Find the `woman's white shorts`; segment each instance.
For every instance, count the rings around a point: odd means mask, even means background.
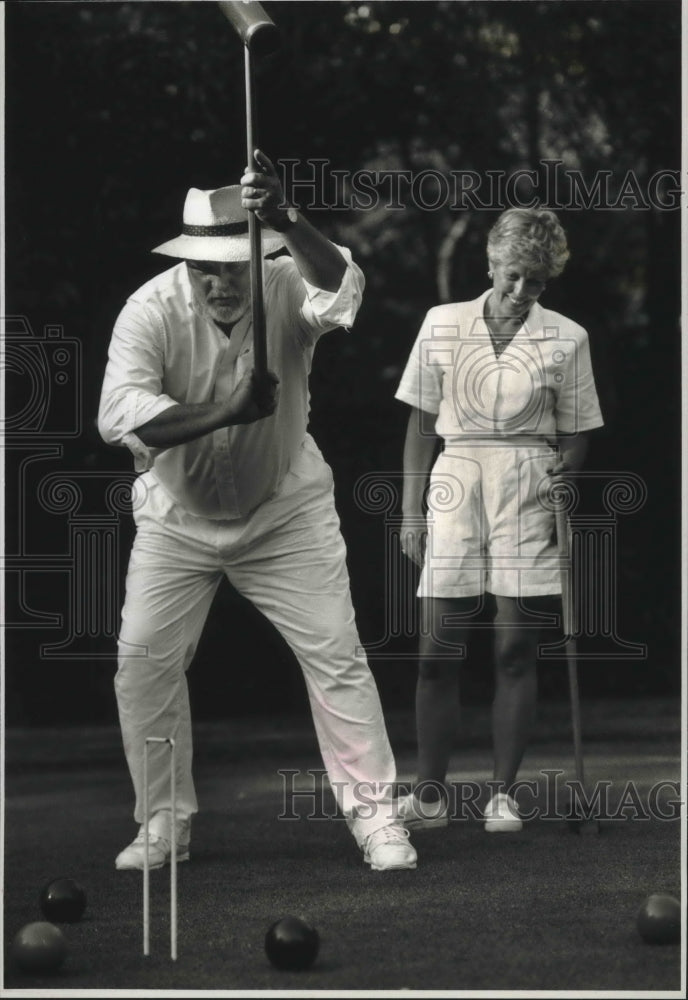
[[[561,593],[560,566],[556,542],[554,514],[547,502],[549,478],[547,472],[557,461],[556,449],[546,443],[520,446],[501,442],[451,443],[439,456],[432,471],[428,493],[428,539],[417,596],[443,598],[473,596],[487,591],[493,594],[516,597],[556,594]]]

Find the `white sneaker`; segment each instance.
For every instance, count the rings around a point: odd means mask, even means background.
[[[149,821],[148,842],[149,868],[152,870],[161,868],[170,862],[172,850],[171,839],[171,813],[162,811],[153,815]],[[115,866],[117,870],[142,870],[144,866],[145,842],[145,832],[142,824],[136,838],[116,857]],[[176,821],[176,861],[181,862],[189,860],[190,828],[190,818],[181,818]]]
[[[413,793],[400,797],[397,801],[398,816],[408,830],[422,830],[446,827],[448,823],[448,804],[441,798],[434,801],[425,801],[419,800],[418,800]]]
[[[484,811],[485,832],[517,832],[521,830],[523,825],[514,799],[506,793],[495,793]]]
[[[401,869],[415,869],[417,862],[417,853],[409,841],[409,832],[400,823],[394,823],[376,830],[366,838],[363,845],[364,855],[364,863],[370,864],[372,870],[379,871]]]

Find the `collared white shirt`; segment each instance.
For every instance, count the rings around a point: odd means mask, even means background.
[[[521,435],[554,438],[559,434],[572,434],[588,431],[603,424],[592,368],[587,331],[565,316],[534,303],[522,326],[500,356],[496,356],[484,316],[484,304],[490,289],[475,300],[432,307],[426,315],[397,390],[395,397],[418,409],[437,414],[436,431],[444,439],[502,439]]]
[[[310,403],[308,380],[315,345],[320,334],[338,327],[351,327],[361,302],[365,278],[346,247],[338,247],[348,264],[338,291],[329,293],[305,282],[290,256],[264,261],[264,293],[268,366],[281,380],[276,413],[257,422],[217,430],[190,442],[165,449],[147,448],[134,431],[170,406],[226,399],[246,371],[254,365],[251,308],[227,337],[214,322],[195,311],[186,265],[183,261],[145,284],[128,299],[114,326],[99,407],[98,427],[106,443],[129,446],[138,472],[150,470],[166,491],[190,513],[213,519],[236,519],[246,515],[275,492],[306,438]]]

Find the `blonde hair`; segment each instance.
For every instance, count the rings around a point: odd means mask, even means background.
[[[502,213],[488,234],[487,245],[487,255],[491,263],[505,263],[517,260],[521,265],[534,269],[545,268],[548,278],[561,274],[570,255],[565,233],[554,212],[547,209],[533,208],[511,208]]]

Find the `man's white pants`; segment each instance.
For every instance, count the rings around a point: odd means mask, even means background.
[[[275,625],[295,653],[303,671],[322,758],[339,806],[359,845],[367,835],[391,821],[395,767],[375,682],[360,646],[350,595],[345,546],[334,504],[332,474],[313,444],[307,444],[277,493],[247,517],[234,521],[197,518],[184,511],[148,472],[138,481],[134,505],[137,530],[129,565],[119,644],[119,663],[115,684],[124,748],[136,795],[135,820],[143,822],[143,755],[146,736],[173,737],[176,743],[177,814],[189,816],[199,810],[192,777],[192,729],[186,675],[222,574]],[[149,812],[169,808],[169,755],[163,746],[151,745],[149,752]],[[222,668],[234,672],[237,685],[250,665],[233,659],[231,629],[227,632]]]

